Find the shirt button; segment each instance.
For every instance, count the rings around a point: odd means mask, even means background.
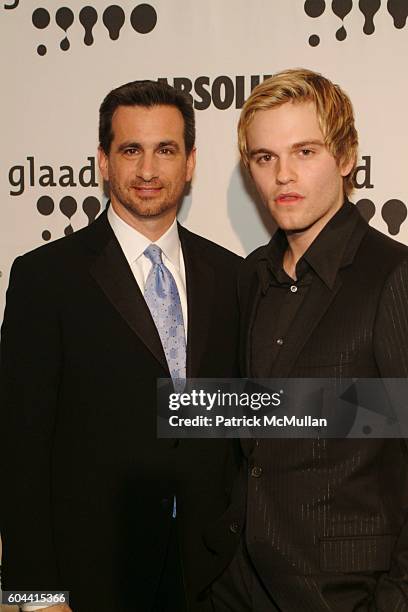
[[[259,478],[262,475],[263,471],[262,467],[258,466],[254,466],[251,471],[251,476],[255,478]]]
[[[284,342],[282,338],[278,338],[276,341],[276,343],[280,346],[282,346]]]
[[[290,287],[290,291],[293,293],[296,293],[298,289],[299,288],[295,285],[293,285]]]
[[[234,522],[230,524],[229,529],[231,533],[235,534],[239,533],[239,524],[235,522]]]

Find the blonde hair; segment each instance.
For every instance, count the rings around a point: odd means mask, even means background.
[[[357,159],[358,136],[354,123],[354,114],[350,99],[341,88],[320,74],[307,69],[300,68],[279,72],[258,85],[254,89],[243,107],[238,125],[238,144],[242,160],[245,166],[249,166],[249,158],[247,142],[247,130],[257,111],[272,109],[290,101],[298,103],[310,101],[315,104],[319,124],[327,149],[333,156],[338,164],[353,161],[353,166],[348,175],[343,178],[344,190],[346,195],[350,194],[354,187],[353,180]]]

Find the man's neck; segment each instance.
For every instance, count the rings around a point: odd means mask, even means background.
[[[341,203],[338,208],[334,210],[331,214],[323,217],[304,231],[286,231],[286,237],[288,242],[288,246],[283,258],[283,269],[292,279],[296,280],[296,266],[298,262],[327,224],[341,208]]]
[[[150,240],[152,242],[157,241],[170,227],[174,221],[176,214],[174,209],[166,211],[160,215],[149,217],[140,217],[133,214],[125,208],[116,206],[111,202],[114,211],[123,221]]]

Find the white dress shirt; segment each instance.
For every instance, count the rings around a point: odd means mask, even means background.
[[[120,218],[110,205],[107,212],[108,220],[123,251],[140,289],[143,295],[147,277],[152,267],[152,263],[143,253],[146,248],[151,244],[156,244],[162,250],[163,256],[163,263],[169,269],[175,280],[179,294],[183,316],[185,332],[187,338],[187,301],[185,267],[183,255],[178,233],[178,229],[176,219],[166,232],[155,242],[151,241]]]
[[[185,268],[183,255],[178,233],[178,228],[176,219],[166,232],[156,241],[152,243],[151,241],[120,218],[110,205],[107,212],[108,220],[133,273],[136,281],[143,295],[147,277],[152,267],[152,262],[142,253],[151,244],[156,244],[162,251],[164,264],[169,269],[175,280],[179,294],[183,316],[185,332],[187,341],[187,301]],[[26,605],[22,607],[23,612],[32,612],[49,606],[45,605],[35,606]]]

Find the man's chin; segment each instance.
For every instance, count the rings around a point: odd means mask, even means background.
[[[166,213],[174,207],[165,203],[152,203],[151,198],[147,198],[136,205],[134,204],[128,205],[127,208],[130,213],[140,218],[150,218],[159,217]]]
[[[272,217],[273,218],[277,226],[282,230],[288,233],[301,233],[306,231],[315,224],[315,220],[298,219],[285,217],[281,215],[277,215]]]

